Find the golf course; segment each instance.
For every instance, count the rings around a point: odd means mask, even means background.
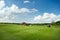
[[[60,27],[51,25],[51,27],[47,27],[47,25],[28,25],[30,26],[22,25],[10,24],[0,24],[0,40],[60,40]]]

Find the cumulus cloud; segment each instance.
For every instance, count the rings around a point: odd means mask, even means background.
[[[53,13],[45,13],[42,15],[35,16],[33,20],[37,23],[51,23],[52,21],[56,22],[54,21],[59,21],[60,19],[60,15],[56,15]]]
[[[34,8],[30,10],[34,11],[32,12],[37,12],[38,10]]]
[[[25,0],[24,3],[30,3],[30,1],[29,0]]]
[[[0,9],[2,9],[5,5],[4,1],[2,1],[0,0]]]
[[[36,9],[32,9],[24,8],[20,8],[14,4],[13,3],[10,7],[6,6],[5,7],[5,3],[4,0],[0,0],[0,22],[7,22],[14,21],[16,17],[17,16],[13,14],[17,14],[28,13],[36,12],[38,10]]]

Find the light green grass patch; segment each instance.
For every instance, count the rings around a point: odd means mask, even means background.
[[[0,24],[0,40],[60,40],[60,27],[53,27],[55,26],[50,27],[50,28],[45,25],[42,25],[40,26],[41,25],[37,26],[35,25],[31,26],[33,25],[29,26],[20,25],[8,24]]]

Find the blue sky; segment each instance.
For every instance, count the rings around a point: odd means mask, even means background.
[[[0,14],[3,16],[0,16],[0,21],[3,22],[20,22],[18,23],[22,22],[35,23],[45,23],[55,21],[59,21],[60,19],[60,0],[0,0],[0,7],[1,5],[0,10]]]
[[[59,14],[60,8],[60,0],[27,0],[31,2],[29,3],[24,3],[25,0],[8,0],[10,1],[6,0],[5,0],[6,4],[6,6],[11,6],[13,4],[17,5],[19,8],[23,8],[27,6],[27,8],[34,8],[38,9],[41,13],[46,12],[52,12],[56,14]],[[34,3],[33,4],[33,2],[34,2]]]

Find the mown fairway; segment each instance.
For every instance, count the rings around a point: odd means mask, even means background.
[[[0,24],[0,40],[60,40],[60,27],[53,27],[55,26],[50,27],[50,28],[45,25],[41,25],[37,26],[38,25],[25,26],[21,25],[9,24]]]

